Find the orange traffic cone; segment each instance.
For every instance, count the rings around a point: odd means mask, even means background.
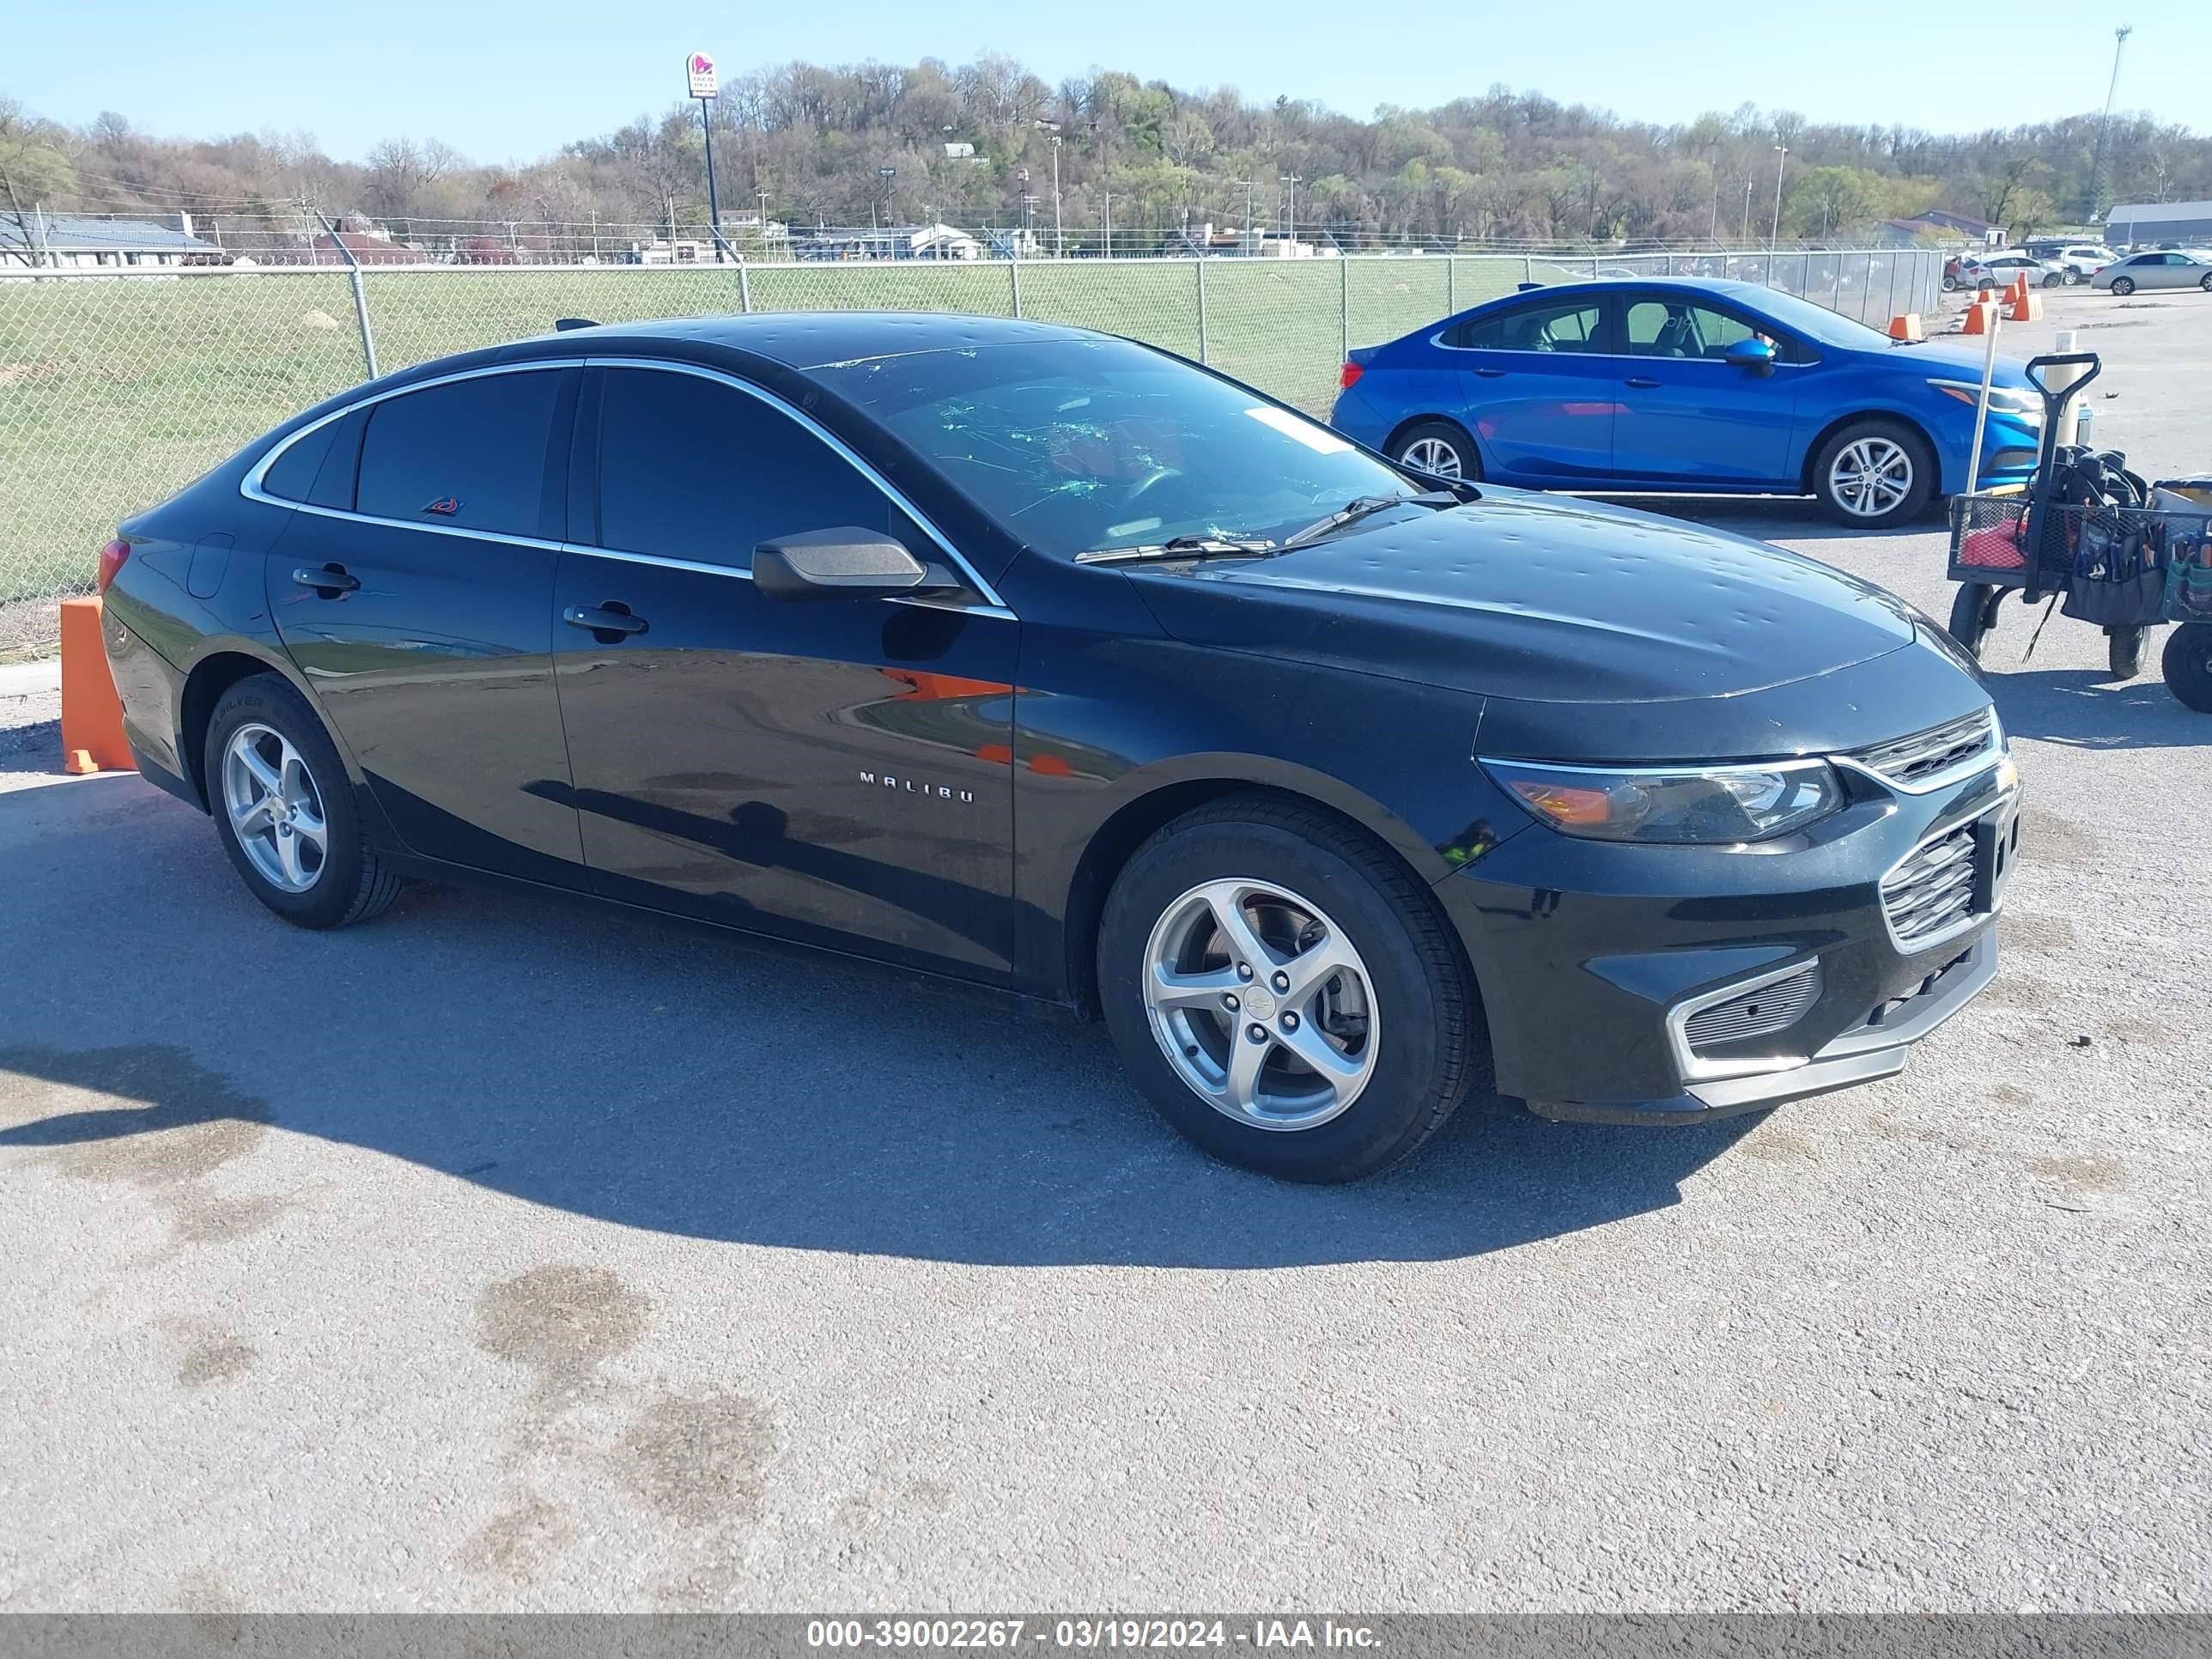
[[[61,665],[61,744],[67,771],[81,773],[102,769],[129,770],[136,767],[123,731],[122,710],[102,645],[102,600],[89,598],[64,600],[60,606]]]
[[[2028,283],[2025,272],[2016,276],[2006,289],[2004,297],[2008,301],[2017,303],[2028,298]]]
[[[1905,342],[1919,342],[1924,339],[1922,318],[1918,313],[1901,313],[1891,319],[1887,331],[1891,338]]]
[[[2022,322],[2040,320],[2044,314],[2043,301],[2040,294],[2023,292],[2014,299],[2006,312],[2007,318],[2011,321]]]
[[[1961,332],[1967,334],[1982,334],[1993,332],[1996,327],[1999,307],[1993,301],[1978,301],[1966,307]]]

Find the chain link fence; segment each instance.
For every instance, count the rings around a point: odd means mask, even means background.
[[[120,520],[166,497],[289,414],[366,377],[459,351],[540,334],[563,316],[612,323],[736,311],[901,309],[1026,317],[1125,334],[1201,361],[1324,417],[1346,349],[1380,343],[1526,283],[1662,275],[1727,276],[1766,283],[1879,326],[1894,313],[1938,308],[1941,253],[1898,251],[1633,255],[1363,255],[1337,258],[837,263],[669,267],[380,268],[28,274],[0,276],[0,657],[46,649],[57,635],[58,599],[90,590],[94,555]]]

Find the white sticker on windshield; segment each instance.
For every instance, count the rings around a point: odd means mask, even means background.
[[[1246,410],[1247,415],[1323,455],[1346,452],[1353,447],[1347,441],[1331,432],[1288,411],[1268,406],[1254,406]]]

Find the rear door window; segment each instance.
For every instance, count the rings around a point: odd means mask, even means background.
[[[565,472],[554,460],[556,414],[573,372],[550,368],[483,375],[409,392],[377,404],[369,411],[359,465],[356,511],[367,515],[404,522],[556,540],[564,534]]]
[[[1595,353],[1602,351],[1602,304],[1597,298],[1562,301],[1522,307],[1460,325],[1447,343],[1473,349],[1522,351]]]

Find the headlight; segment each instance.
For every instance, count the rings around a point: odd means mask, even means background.
[[[1687,844],[1729,844],[1772,838],[1812,823],[1838,809],[1845,799],[1843,787],[1830,766],[1820,760],[1759,764],[1622,769],[1559,766],[1513,760],[1483,760],[1479,763],[1538,820],[1565,834],[1606,841]]]
[[[1992,385],[1989,405],[1993,411],[2003,413],[2026,423],[2040,425],[2045,410],[2039,395],[2027,389]],[[1980,387],[1978,383],[1931,378],[1927,381],[1930,386],[1972,407],[1979,401]]]

